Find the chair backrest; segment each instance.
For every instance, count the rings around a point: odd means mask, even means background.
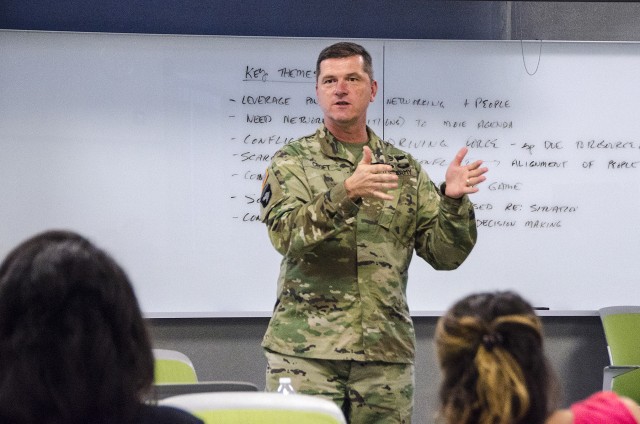
[[[168,405],[186,410],[202,419],[205,423],[230,424],[347,424],[343,414],[335,403],[323,398],[299,394],[283,395],[278,393],[256,392],[219,392],[215,393],[200,393],[175,396],[159,401],[160,405]]]
[[[153,349],[154,361],[154,384],[192,383],[198,382],[196,371],[190,359],[184,354],[175,350],[161,349]]]
[[[611,365],[640,365],[640,306],[615,306],[602,308],[599,311],[604,330],[605,336],[608,346]]]
[[[210,392],[225,392],[248,391],[259,392],[258,388],[254,383],[239,381],[204,381],[195,383],[155,384],[151,396],[157,400],[184,394]]]

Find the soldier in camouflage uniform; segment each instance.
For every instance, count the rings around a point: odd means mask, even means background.
[[[415,159],[376,136],[366,125],[366,110],[377,91],[369,55],[361,46],[351,43],[338,43],[323,50],[317,62],[317,97],[324,114],[324,123],[315,134],[296,140],[278,151],[267,171],[261,195],[261,219],[267,226],[272,244],[283,256],[278,284],[277,302],[263,342],[268,362],[267,390],[276,390],[279,376],[290,376],[298,392],[325,396],[341,406],[350,423],[410,423],[413,404],[415,337],[406,297],[407,272],[414,250],[437,270],[453,270],[463,262],[475,244],[476,232],[473,208],[467,196],[486,178],[480,161],[462,167],[466,149],[460,151],[447,170],[446,182],[439,191]]]

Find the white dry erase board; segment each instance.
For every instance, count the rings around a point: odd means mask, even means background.
[[[314,132],[322,117],[315,100],[315,58],[330,39],[141,35],[0,31],[0,253],[3,257],[14,245],[35,233],[50,228],[69,228],[83,233],[112,253],[130,274],[147,316],[268,316],[275,299],[279,257],[268,241],[265,226],[257,221],[261,177],[273,153],[291,139]],[[480,240],[469,258],[457,271],[435,272],[418,257],[411,266],[408,295],[414,315],[444,310],[458,297],[477,290],[516,289],[537,305],[556,311],[591,311],[607,305],[640,303],[639,277],[640,213],[640,43],[396,40],[365,39],[359,41],[372,53],[380,91],[369,112],[369,123],[376,132],[415,156],[438,184],[443,178],[446,167],[460,146],[470,146],[469,160],[483,159],[490,168],[488,182],[474,198]]]

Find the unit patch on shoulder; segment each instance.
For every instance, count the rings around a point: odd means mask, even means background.
[[[266,207],[271,199],[272,195],[271,187],[270,183],[267,183],[263,188],[260,198],[260,203],[262,207]]]

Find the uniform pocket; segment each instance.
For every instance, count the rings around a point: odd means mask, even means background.
[[[398,181],[398,189],[388,192],[393,195],[394,199],[385,203],[379,217],[378,224],[391,234],[404,246],[410,245],[415,235],[417,202],[415,187],[411,183],[408,177],[400,177]]]

